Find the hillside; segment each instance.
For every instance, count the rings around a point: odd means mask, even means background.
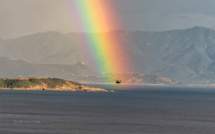
[[[33,64],[20,60],[14,60],[4,57],[0,57],[0,76],[4,78],[24,77],[55,77],[65,79],[72,79],[70,78],[78,79],[78,77],[80,77],[88,75],[94,75],[94,73],[92,69],[82,63],[78,63],[73,65],[64,65],[44,64]]]
[[[64,79],[50,78],[45,78],[34,77],[30,78],[25,78],[7,79],[0,79],[0,89],[5,89],[24,90],[46,90],[65,91],[80,91],[97,92],[108,92],[108,91],[104,89],[91,87],[82,85],[82,84],[76,82],[63,80]]]
[[[136,32],[131,36],[134,40],[134,44],[138,46],[138,47],[144,54],[142,61],[138,63],[138,67],[144,68],[144,74],[158,74],[166,76],[172,79],[178,80],[182,80],[188,82],[198,82],[209,81],[214,82],[214,75],[213,77],[215,71],[213,66],[215,61],[214,54],[215,56],[215,30],[201,27],[192,27],[194,28],[183,30],[177,30],[161,32]],[[138,36],[143,38],[137,38]]]
[[[13,59],[25,60],[26,61],[32,63],[38,63],[65,64],[72,64],[83,61],[81,48],[80,44],[76,43],[77,42],[66,35],[58,32],[46,32],[44,33],[39,33],[14,39],[9,39],[0,44],[0,57],[7,57]]]
[[[124,47],[127,54],[133,61],[128,63],[134,65],[134,69],[127,73],[142,73],[145,75],[159,75],[170,78],[175,81],[182,81],[186,83],[215,83],[215,30],[202,27],[193,27],[193,28],[182,30],[177,30],[158,32],[149,32],[137,31],[131,32],[120,30],[113,31],[105,33],[102,33],[98,36],[107,35],[115,36]],[[88,51],[87,46],[88,46],[87,37],[93,35],[85,33],[75,33],[65,34],[57,32],[45,32],[26,36],[15,39],[2,39],[0,42],[0,57],[7,57],[11,59],[20,60],[26,63],[28,69],[14,72],[10,70],[11,66],[8,66],[3,69],[0,69],[5,76],[10,75],[10,77],[21,77],[24,72],[27,77],[33,76],[39,74],[48,74],[52,77],[59,77],[52,75],[59,72],[60,78],[70,79],[74,74],[77,76],[88,76],[95,75],[90,72],[95,72],[95,61],[98,59],[93,59]],[[74,67],[74,65],[79,63],[85,63],[83,68]],[[119,60],[124,57],[117,57],[117,60]]]
[[[40,64],[55,64],[72,65],[78,63],[84,62],[90,66],[94,66],[94,65],[98,59],[91,58],[93,54],[89,50],[90,43],[89,36],[101,36],[99,37],[108,36],[113,36],[118,38],[119,42],[125,46],[124,50],[126,50],[128,55],[132,54],[131,53],[132,47],[130,47],[129,40],[127,39],[128,35],[123,31],[115,31],[104,33],[93,35],[94,34],[76,33],[65,34],[57,32],[51,31],[50,32],[46,32],[29,35],[14,39],[6,39],[0,42],[0,57],[6,57],[12,59],[21,60],[25,61],[29,63]],[[119,60],[125,57],[117,57],[118,61]],[[96,57],[100,60],[104,57]]]
[[[18,60],[12,60],[8,58],[2,57],[0,57],[0,76],[4,78],[31,77],[43,77],[47,78],[50,77],[52,78],[57,77],[63,79],[80,82],[83,83],[102,83],[108,81],[110,81],[106,79],[111,79],[113,84],[117,78],[123,81],[123,83],[142,84],[174,84],[174,82],[168,78],[164,79],[165,77],[153,75],[144,75],[140,73],[136,74],[104,74],[101,76],[96,75],[92,70],[83,63],[79,63],[72,65],[62,65],[40,64],[31,64],[24,61]]]

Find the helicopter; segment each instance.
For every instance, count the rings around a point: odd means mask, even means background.
[[[121,80],[116,80],[116,84],[120,84],[121,82]]]

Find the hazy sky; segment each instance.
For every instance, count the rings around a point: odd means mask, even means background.
[[[211,28],[215,28],[215,0],[113,0],[118,8],[116,14],[120,19],[120,21],[124,23],[119,28],[127,30],[158,31],[176,29],[183,29],[195,26],[202,26]],[[33,33],[48,31],[57,31],[65,33],[72,32],[84,32],[82,31],[78,31],[74,27],[73,22],[75,18],[72,18],[71,14],[70,5],[64,0],[0,0],[0,37],[7,38],[15,37]]]

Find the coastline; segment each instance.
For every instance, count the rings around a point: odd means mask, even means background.
[[[83,89],[78,89],[80,90],[73,89],[69,89],[55,88],[45,88],[44,90],[40,88],[0,88],[0,90],[20,90],[35,91],[64,91],[79,92],[77,91],[84,92],[111,92],[105,89],[100,88],[88,87],[90,88],[85,89],[87,88]]]
[[[28,77],[26,78],[21,78],[5,79],[1,78],[0,81],[0,89],[5,90],[28,90],[47,91],[73,91],[92,92],[110,92],[110,91],[105,89],[88,86],[86,86],[82,84],[76,82],[70,81],[65,80],[56,78],[51,78],[33,77]]]
[[[125,83],[115,84],[117,83],[88,83],[82,82],[83,84],[88,85],[94,85],[92,84],[99,85],[116,85],[116,86],[120,85],[118,86],[122,85],[126,85],[133,86],[131,85],[136,86],[177,86],[192,87],[196,87],[194,86],[201,87],[215,87],[215,84],[186,84],[182,85],[178,84],[139,84]]]

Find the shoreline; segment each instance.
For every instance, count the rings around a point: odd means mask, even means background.
[[[114,83],[84,83],[82,82],[83,85],[88,84],[94,85],[92,84],[101,85],[144,85],[142,86],[146,85],[157,86],[187,86],[185,85],[170,84],[138,84],[126,83],[122,83],[118,84]]]
[[[92,84],[99,85],[116,85],[116,86],[120,85],[118,86],[123,85],[129,85],[133,86],[131,85],[136,86],[178,86],[191,87],[195,86],[202,87],[215,87],[215,84],[186,84],[182,85],[176,84],[138,84],[124,83],[119,84],[113,83],[81,83],[83,84],[94,85]]]

